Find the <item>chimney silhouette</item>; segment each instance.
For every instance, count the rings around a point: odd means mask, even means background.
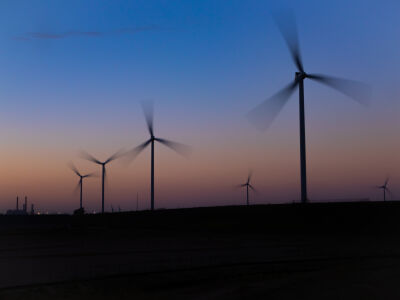
[[[16,202],[16,209],[18,212],[19,208],[19,199],[17,195]]]
[[[34,215],[34,205],[32,202],[31,207],[31,215]]]
[[[27,196],[25,196],[25,200],[24,211],[27,212]]]

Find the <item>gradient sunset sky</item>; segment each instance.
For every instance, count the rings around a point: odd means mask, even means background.
[[[66,166],[70,160],[83,172],[101,171],[99,167],[78,157],[78,150],[84,149],[101,160],[123,147],[129,149],[149,138],[140,102],[147,99],[155,100],[155,135],[193,146],[193,154],[187,159],[160,144],[156,146],[156,208],[163,208],[245,204],[244,191],[233,187],[245,181],[249,169],[253,169],[253,183],[260,193],[251,196],[251,202],[261,204],[291,202],[300,198],[298,104],[296,92],[267,132],[258,132],[244,117],[248,111],[294,79],[295,68],[285,43],[271,16],[273,11],[290,8],[295,11],[303,60],[306,71],[359,80],[372,86],[371,104],[366,108],[330,88],[309,81],[305,81],[308,184],[310,201],[369,198],[377,201],[383,197],[375,187],[389,177],[394,199],[400,198],[400,143],[399,139],[400,61],[400,2],[367,0],[339,1],[75,1],[26,1],[2,0],[0,4],[0,141],[0,212],[15,207],[15,195],[26,196],[42,211],[70,212],[79,206],[78,194],[73,192],[79,178]],[[138,192],[140,210],[149,208],[150,152],[147,148],[129,167],[118,161],[109,164],[105,208],[135,209]],[[100,210],[100,177],[85,181],[84,205],[88,211]]]

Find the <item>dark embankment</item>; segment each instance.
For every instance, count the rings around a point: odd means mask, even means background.
[[[375,234],[381,234],[400,233],[400,202],[350,202],[346,203],[312,203],[304,205],[296,204],[241,206],[212,207],[148,211],[113,213],[80,216],[58,215],[23,216],[0,216],[0,229],[4,233],[8,230],[15,231],[64,230],[116,229],[138,231],[166,231],[178,233],[199,232],[222,233],[239,233],[249,231],[255,233],[280,234],[314,234],[329,233],[352,234],[356,233]]]
[[[324,203],[276,205],[217,207],[117,213],[112,214],[75,216],[61,215],[19,216],[0,216],[0,299],[219,299],[400,299],[400,202],[359,202],[355,203]]]

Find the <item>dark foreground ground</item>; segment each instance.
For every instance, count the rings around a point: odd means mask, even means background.
[[[66,216],[0,216],[0,299],[257,299],[400,299],[400,203],[391,202],[381,203],[350,203],[237,207],[223,207],[157,211],[153,213],[147,212],[92,215],[78,217]]]

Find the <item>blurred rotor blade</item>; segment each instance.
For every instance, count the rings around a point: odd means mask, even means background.
[[[249,171],[247,182],[249,184],[250,181],[252,176],[252,171]]]
[[[256,189],[251,185],[248,186],[256,193],[258,193],[258,190]]]
[[[105,161],[106,164],[124,155],[125,153],[126,152],[122,149],[121,149],[116,152]]]
[[[151,143],[151,139],[149,139],[149,140],[128,151],[124,154],[126,162],[128,162],[128,163],[135,159],[140,153],[141,152]]]
[[[81,181],[79,180],[77,185],[75,187],[73,192],[74,194],[78,193],[80,189]]]
[[[287,102],[294,91],[298,83],[298,80],[296,80],[289,84],[271,97],[266,100],[251,110],[247,115],[247,117],[254,126],[260,130],[264,130],[268,129],[276,117],[282,109]]]
[[[192,151],[191,147],[180,143],[164,139],[160,138],[155,138],[155,140],[161,143],[175,151],[180,154],[187,157],[188,156],[190,155]]]
[[[83,178],[98,177],[98,173],[97,172],[93,172],[82,176]]]
[[[384,187],[385,186],[386,187],[389,181],[389,179],[388,177],[385,181]]]
[[[80,157],[89,161],[91,161],[97,164],[101,164],[101,162],[91,155],[85,151],[83,150],[81,150],[80,153]]]
[[[149,132],[151,136],[154,136],[153,125],[154,106],[154,105],[153,101],[143,101],[142,104],[142,106],[146,121]]]
[[[286,42],[292,57],[295,63],[297,68],[300,72],[304,73],[304,70],[302,62],[299,44],[297,26],[293,12],[290,10],[282,12],[273,15],[275,21],[283,37]]]
[[[240,184],[232,186],[237,189],[237,188],[241,188],[247,185],[248,184]]]
[[[386,188],[386,191],[391,197],[393,194],[389,188]]]
[[[75,166],[72,162],[69,162],[68,165],[71,170],[76,174],[79,176],[81,176],[81,175]]]
[[[313,79],[334,89],[349,97],[363,105],[367,106],[369,103],[371,92],[371,87],[367,84],[357,81],[339,78],[320,74],[307,74],[307,78]]]

